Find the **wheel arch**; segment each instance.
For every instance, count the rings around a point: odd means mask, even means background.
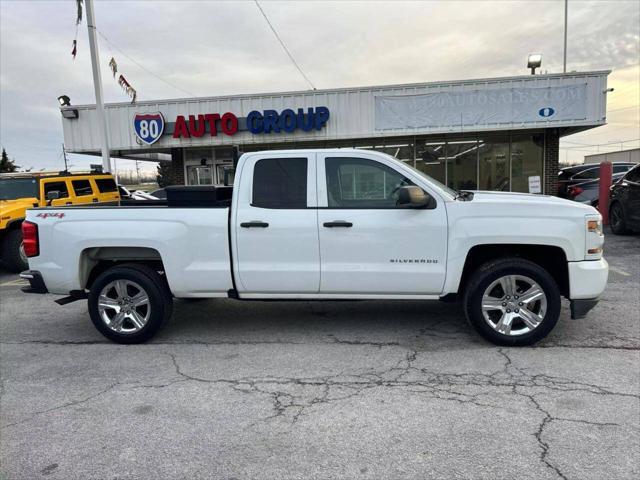
[[[528,260],[545,269],[555,280],[562,295],[568,298],[570,293],[568,265],[566,252],[561,247],[550,245],[526,244],[479,244],[469,249],[466,256],[458,288],[458,293],[464,292],[467,283],[472,274],[482,265],[490,261],[506,258],[520,258]]]
[[[144,247],[97,246],[84,249],[80,254],[79,271],[80,286],[84,289],[90,289],[96,278],[103,272],[112,267],[125,264],[136,264],[145,265],[166,276],[164,264],[160,252],[154,248]]]

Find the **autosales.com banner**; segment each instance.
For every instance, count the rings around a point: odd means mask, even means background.
[[[538,123],[546,121],[577,121],[586,119],[586,84],[569,85],[571,86],[477,90],[457,92],[442,92],[414,95],[388,96],[377,96],[375,100],[375,126],[377,130],[436,127],[457,127],[479,125]]]

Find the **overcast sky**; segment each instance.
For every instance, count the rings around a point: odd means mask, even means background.
[[[262,1],[263,8],[296,59],[317,88],[357,86],[463,79],[526,74],[527,53],[543,53],[543,71],[562,71],[564,1],[464,1],[307,1]],[[253,1],[96,1],[96,22],[99,30],[114,46],[99,37],[106,102],[127,101],[127,97],[112,78],[106,63],[113,54],[121,71],[138,91],[139,100],[307,89],[308,85],[283,52]],[[64,167],[61,158],[62,128],[56,97],[66,93],[75,104],[95,103],[85,21],[79,27],[77,60],[69,55],[75,34],[76,1],[30,1],[0,0],[0,143],[21,167],[56,169]],[[608,101],[608,125],[563,139],[561,160],[579,161],[584,154],[620,149],[620,141],[625,148],[640,146],[640,1],[585,1],[569,0],[568,71],[612,69],[608,85],[615,88]],[[74,169],[85,168],[96,158],[73,155]],[[168,85],[129,60],[116,47],[151,71],[174,86]]]

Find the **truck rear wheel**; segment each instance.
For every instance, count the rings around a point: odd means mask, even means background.
[[[10,230],[6,235],[2,247],[2,256],[6,267],[9,271],[17,273],[28,269],[28,259],[24,251],[22,233],[19,228]]]
[[[94,326],[107,338],[117,343],[128,344],[142,343],[153,337],[160,329],[166,320],[170,317],[173,303],[171,294],[164,278],[153,269],[144,265],[134,264],[126,264],[108,269],[97,277],[90,289],[88,301],[89,312]]]
[[[484,264],[471,276],[465,292],[463,304],[466,317],[473,327],[486,339],[498,345],[513,346],[531,345],[547,336],[558,321],[561,303],[559,289],[555,281],[547,271],[534,263],[523,259],[510,258],[497,260]]]

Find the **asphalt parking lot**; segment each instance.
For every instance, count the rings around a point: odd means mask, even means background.
[[[361,478],[614,479],[639,478],[640,465],[640,236],[618,237],[608,234],[605,254],[611,266],[609,285],[601,302],[585,320],[571,321],[566,301],[558,326],[545,341],[532,348],[499,348],[485,342],[466,324],[457,305],[434,302],[240,302],[229,300],[190,302],[176,301],[173,319],[153,342],[136,346],[111,345],[91,326],[84,301],[61,307],[53,303],[53,297],[21,294],[16,276],[0,272],[1,479],[26,479]]]

